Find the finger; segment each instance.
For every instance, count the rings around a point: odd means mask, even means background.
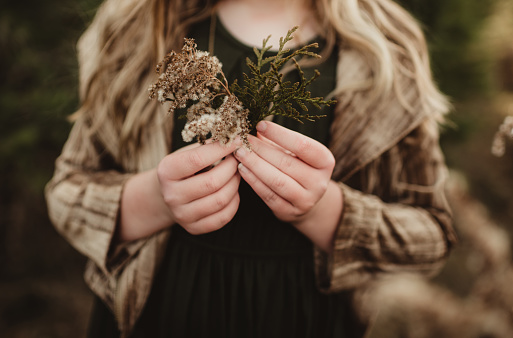
[[[319,178],[316,174],[317,169],[313,168],[295,156],[278,145],[273,145],[272,143],[250,135],[249,140],[251,144],[251,148],[258,156],[274,166],[282,172],[291,177],[304,188],[307,188],[318,183]]]
[[[210,170],[188,177],[189,178],[174,183],[173,188],[181,192],[180,203],[187,203],[214,193],[219,190],[224,186],[232,179],[234,175],[238,175],[237,170],[238,161],[231,154]]]
[[[197,142],[190,144],[182,147],[174,151],[174,153],[178,153],[181,152],[186,151],[200,147],[202,144],[201,144]]]
[[[213,139],[207,139],[204,144],[197,142],[192,143],[182,147],[176,150],[175,149],[175,153],[183,151],[185,151],[199,147],[200,147],[205,144],[215,143],[211,140]]]
[[[218,212],[228,206],[238,192],[241,176],[237,173],[219,190],[214,193],[181,206],[174,211],[174,216],[178,223],[183,224],[188,224],[193,223]]]
[[[285,153],[294,157],[298,157],[295,154],[288,150],[282,147],[276,143],[263,136],[263,135],[259,133],[258,138],[258,139],[268,145],[275,147]],[[251,135],[250,135],[248,136],[255,137]]]
[[[319,169],[334,165],[334,158],[330,151],[321,143],[313,139],[272,122],[266,121],[262,121],[257,124],[257,129],[258,133],[279,145],[285,149],[295,154],[299,158],[311,166]]]
[[[246,168],[251,171],[252,175],[254,176],[271,190],[282,198],[293,204],[296,199],[303,193],[304,189],[298,182],[288,175],[282,172],[272,164],[259,157],[254,151],[249,152],[242,148],[239,148],[235,153],[235,157],[243,164],[243,168]],[[239,164],[239,173],[241,167]]]
[[[197,235],[212,232],[221,228],[231,221],[235,215],[239,207],[240,199],[238,192],[225,208],[217,212],[190,224],[184,227],[185,230],[194,235]]]
[[[189,177],[213,164],[234,151],[240,145],[240,141],[227,145],[221,145],[219,142],[211,143],[192,148],[187,150],[175,152],[167,156],[162,161],[161,167],[163,171],[167,168],[174,168],[171,170],[167,170],[163,175],[171,180],[177,180]]]
[[[252,171],[245,167],[243,163],[239,163],[239,171],[241,176],[251,187],[254,191],[264,202],[271,210],[275,211],[275,214],[279,212],[281,214],[288,214],[295,209],[293,205],[288,201],[280,196],[267,185],[260,180]]]

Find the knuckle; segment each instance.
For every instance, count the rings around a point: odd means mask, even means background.
[[[182,225],[185,225],[183,214],[180,210],[181,209],[175,209],[172,211],[174,218],[175,222]]]
[[[190,211],[185,208],[174,208],[172,212],[175,219],[176,223],[183,225],[190,225],[198,221],[199,217],[196,213]]]
[[[204,166],[203,161],[200,155],[195,151],[192,151],[187,153],[185,160],[188,165],[193,168],[201,168]]]
[[[329,184],[329,180],[319,180],[316,186],[316,190],[317,190],[319,195],[323,195],[324,193],[327,189]]]
[[[164,164],[162,162],[164,161],[162,161],[157,165],[156,170],[156,174],[159,182],[162,182],[164,180],[165,176]]]
[[[221,217],[222,225],[223,226],[229,223],[233,218],[237,212],[239,204],[240,198],[239,200],[239,196],[236,196],[231,202],[224,210]]]
[[[292,156],[288,155],[284,155],[281,159],[280,163],[280,167],[284,169],[290,168],[293,166],[293,162],[294,160]]]
[[[326,161],[326,167],[330,169],[331,170],[335,167],[336,161],[334,155],[330,152],[328,154]]]
[[[200,235],[208,233],[213,231],[217,229],[214,228],[214,224],[211,220],[210,222],[205,219],[202,219],[195,221],[188,224],[186,228],[187,232],[188,232],[192,235]]]
[[[298,219],[305,215],[306,213],[305,211],[301,209],[295,208],[291,214],[291,219]]]
[[[279,176],[275,176],[273,179],[272,184],[273,187],[279,189],[283,189],[286,185],[286,181],[283,177]]]
[[[228,221],[229,221],[225,215],[224,217],[222,212],[209,222],[204,225],[201,230],[201,233],[209,233],[218,230],[228,223]]]
[[[227,204],[227,200],[225,196],[220,194],[214,197],[216,198],[214,200],[217,210],[220,210],[224,208]]]
[[[173,214],[177,223],[182,224],[188,224],[192,222],[193,220],[190,213],[189,213],[182,209],[184,208],[176,208],[173,210]]]
[[[230,222],[233,218],[238,208],[239,203],[240,199],[237,194],[229,205],[225,202],[222,202],[222,204],[226,205],[222,210],[212,215],[193,222],[188,223],[185,227],[182,224],[186,231],[193,235],[199,235],[209,233],[218,230],[223,227]]]
[[[275,212],[276,217],[283,221],[288,222],[292,221],[299,216],[296,216],[296,208],[290,207],[283,207],[279,209],[281,210]]]
[[[197,224],[195,223],[185,226],[182,225],[182,226],[189,234],[194,235],[200,235],[205,233],[204,229]]]
[[[257,164],[258,159],[258,155],[255,155],[255,152],[253,151],[249,152],[248,152],[244,158],[242,160],[245,166],[252,168],[253,167]]]
[[[158,165],[156,169],[157,178],[161,184],[165,181],[168,180],[169,172],[166,165],[167,162],[165,157]]]
[[[177,194],[163,192],[162,195],[163,198],[165,203],[169,206],[175,206],[179,204],[179,200],[180,200]]]
[[[304,153],[310,151],[310,148],[311,150],[313,144],[311,140],[307,138],[301,138],[297,141],[296,145],[297,153]]]
[[[266,193],[264,198],[266,202],[272,203],[276,201],[277,201],[278,197],[277,194],[272,191],[270,191]]]
[[[302,214],[306,213],[312,209],[315,205],[316,203],[315,201],[311,199],[306,199],[301,206],[300,210]]]
[[[298,203],[294,204],[293,212],[294,216],[299,217],[307,213],[315,206],[316,202],[313,198],[309,197],[305,197],[307,198],[300,199]]]
[[[218,191],[220,188],[219,184],[216,178],[217,177],[211,176],[213,175],[208,175],[205,179],[203,183],[203,187],[204,191],[209,192],[209,193],[212,192]]]
[[[226,213],[221,213],[218,218],[217,223],[214,230],[217,230],[221,228],[227,224],[231,219],[230,215],[229,215]]]

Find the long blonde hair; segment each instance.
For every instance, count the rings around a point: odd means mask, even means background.
[[[320,16],[325,18],[325,31],[330,31],[352,49],[359,51],[361,55],[368,62],[373,74],[372,78],[364,82],[348,84],[339,84],[338,92],[350,89],[370,90],[370,101],[386,98],[392,90],[406,110],[412,110],[411,106],[401,93],[402,87],[399,83],[406,78],[413,79],[417,86],[422,104],[427,109],[434,115],[435,119],[440,121],[449,108],[448,98],[441,94],[433,81],[426,41],[420,26],[408,12],[392,0],[322,0],[317,3]]]
[[[147,88],[155,79],[154,67],[169,50],[180,48],[189,26],[211,15],[217,0],[106,0],[99,9],[95,18],[80,40],[78,46],[80,70],[79,92],[82,105],[73,118],[86,118],[91,127],[91,132],[96,135],[115,159],[135,153],[145,128],[150,125],[159,108],[155,102],[148,100]],[[438,118],[447,111],[448,104],[446,99],[438,90],[432,80],[427,49],[423,34],[415,20],[403,9],[391,0],[319,0],[311,2],[319,21],[325,23],[323,28],[330,47],[338,42],[360,52],[372,71],[372,78],[362,82],[341,84],[335,94],[348,90],[369,90],[369,100],[377,101],[394,93],[406,109],[411,109],[409,103],[403,99],[397,80],[404,75],[415,80],[425,107]]]

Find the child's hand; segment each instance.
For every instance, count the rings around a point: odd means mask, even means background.
[[[174,221],[179,224],[191,234],[200,234],[214,231],[226,225],[234,216],[239,206],[239,197],[238,190],[240,179],[237,169],[238,162],[231,154],[240,143],[233,144],[229,146],[222,146],[217,142],[204,145],[195,145],[186,147],[167,156],[161,161],[157,169],[157,173],[162,195]],[[222,159],[224,159],[209,171],[199,172]]]
[[[236,158],[240,161],[239,170],[242,177],[263,200],[280,220],[293,223],[302,221],[317,204],[327,190],[335,163],[332,153],[322,144],[306,136],[265,120],[257,125],[258,137],[249,137],[252,148],[252,153],[240,148],[235,153]]]

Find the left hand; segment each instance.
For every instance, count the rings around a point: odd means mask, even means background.
[[[263,200],[273,212],[278,219],[294,224],[303,221],[312,211],[324,195],[330,182],[335,163],[334,157],[327,147],[313,139],[268,121],[262,121],[257,126],[257,137],[249,136],[252,149],[251,153],[241,147],[235,152],[235,156],[239,162],[239,171],[241,176]]]

